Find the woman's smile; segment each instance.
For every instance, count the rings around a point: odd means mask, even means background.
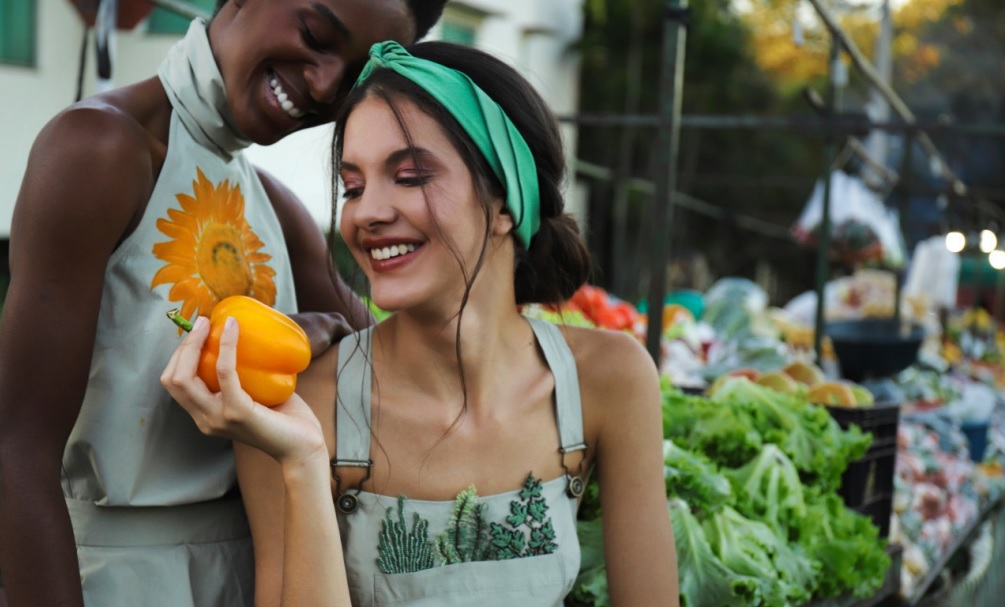
[[[269,78],[269,86],[275,100],[286,115],[295,120],[302,118],[305,114],[305,110],[301,109],[283,86],[276,74],[272,73]]]
[[[374,248],[370,250],[371,258],[380,261],[387,260],[408,254],[416,250],[416,246],[412,244],[399,244],[397,245],[385,246],[378,248]]]
[[[369,249],[370,259],[370,265],[375,273],[390,272],[410,263],[416,258],[420,251],[421,245],[414,243],[401,243],[397,244],[386,244],[379,246],[375,246]]]

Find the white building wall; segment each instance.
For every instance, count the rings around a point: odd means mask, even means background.
[[[0,127],[0,239],[9,237],[12,211],[33,140],[49,119],[74,100],[83,24],[67,0],[38,0],[38,60],[36,68],[0,66]],[[571,47],[581,34],[583,0],[470,0],[448,3],[448,9],[479,17],[475,45],[499,56],[519,69],[539,90],[558,115],[574,113],[578,105],[578,57]],[[252,146],[248,153],[253,162],[280,178],[300,196],[320,225],[328,225],[331,216],[330,125],[297,133],[270,147]],[[152,76],[176,37],[146,34],[141,26],[135,30],[116,34],[113,83],[121,86]],[[91,40],[84,89],[85,96],[95,93],[93,36]],[[569,209],[583,218],[581,196],[569,196]],[[575,131],[567,127],[563,129],[568,151],[575,150]],[[439,25],[430,34],[429,38],[439,37]],[[569,192],[576,191],[570,181]]]

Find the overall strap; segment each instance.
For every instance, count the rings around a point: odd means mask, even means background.
[[[560,450],[563,454],[586,449],[584,434],[580,391],[577,368],[573,354],[559,328],[550,322],[532,318],[528,318],[549,367],[555,379],[556,418],[561,446]]]
[[[372,326],[342,339],[339,346],[337,373],[337,392],[336,415],[337,442],[335,459],[330,463],[333,467],[344,466],[369,467],[372,371],[371,362],[371,346]]]

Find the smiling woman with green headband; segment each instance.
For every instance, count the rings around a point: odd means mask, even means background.
[[[342,199],[338,229],[369,281],[373,302],[394,314],[376,326],[344,339],[301,375],[296,396],[273,410],[258,406],[241,390],[233,371],[237,323],[224,330],[219,367],[221,394],[211,394],[194,373],[208,323],[199,322],[167,366],[161,381],[207,433],[236,438],[239,476],[254,538],[258,605],[353,604],[448,605],[561,605],[573,586],[581,560],[575,525],[580,496],[591,473],[598,474],[610,595],[614,605],[677,605],[678,597],[674,543],[665,500],[659,384],[655,366],[640,344],[627,334],[552,325],[520,315],[521,303],[561,303],[588,278],[589,256],[572,217],[564,213],[561,189],[565,166],[557,122],[533,88],[509,66],[475,49],[440,42],[421,43],[408,50],[388,41],[375,46],[335,128],[334,158]]]

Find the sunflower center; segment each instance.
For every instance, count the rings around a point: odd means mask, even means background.
[[[232,295],[249,295],[253,282],[252,270],[243,250],[240,230],[229,224],[211,223],[204,226],[199,239],[196,261],[198,272],[204,283],[219,300]]]

